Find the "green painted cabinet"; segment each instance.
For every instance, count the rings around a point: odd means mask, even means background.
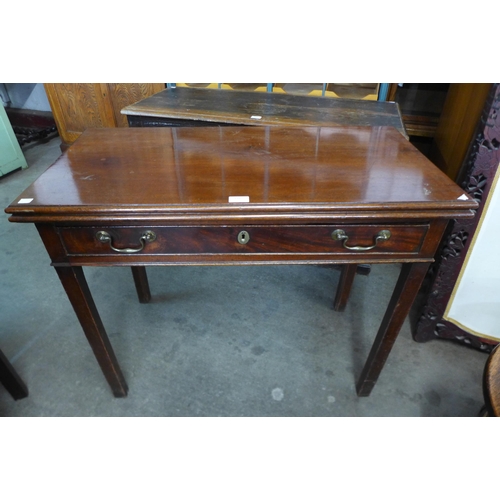
[[[22,168],[26,168],[28,166],[13,130],[3,105],[0,104],[0,177],[12,171]]]

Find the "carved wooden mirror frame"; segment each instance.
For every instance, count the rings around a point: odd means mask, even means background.
[[[464,219],[460,221],[453,221],[446,232],[435,262],[431,267],[424,286],[418,312],[419,317],[413,336],[416,341],[423,342],[436,338],[454,340],[489,353],[498,342],[470,334],[442,317],[444,313],[475,233],[500,161],[500,84],[493,84],[485,104],[481,117],[458,178],[457,183],[481,204],[474,219]]]

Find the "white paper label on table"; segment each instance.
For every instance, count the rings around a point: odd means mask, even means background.
[[[250,200],[249,196],[229,196],[228,201],[230,203],[248,203]]]

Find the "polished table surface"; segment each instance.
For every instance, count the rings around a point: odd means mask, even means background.
[[[128,123],[132,126],[185,126],[230,125],[307,126],[391,126],[397,129],[407,137],[398,103],[393,102],[344,99],[263,92],[233,91],[214,89],[186,88],[177,87],[164,90],[122,109],[121,113],[127,116]]]
[[[141,127],[177,126],[175,127],[216,125],[227,126],[247,125],[253,126],[392,126],[408,138],[398,104],[394,102],[375,101],[355,99],[342,99],[270,92],[232,91],[216,89],[190,88],[167,88],[156,94],[121,109],[131,127]],[[352,264],[350,265],[335,265],[342,270],[333,306],[336,311],[343,311],[347,304],[356,273],[366,274],[370,272],[370,264]]]
[[[473,216],[477,203],[433,165],[393,127],[194,127],[190,128],[144,128],[87,130],[54,164],[7,208],[11,221],[35,223],[97,359],[115,396],[125,396],[128,389],[82,272],[81,266],[134,266],[190,264],[248,264],[403,263],[400,277],[357,385],[358,395],[367,396],[374,386],[435,253],[447,223],[452,218]]]

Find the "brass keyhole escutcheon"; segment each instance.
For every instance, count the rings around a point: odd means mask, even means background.
[[[240,244],[246,244],[249,242],[250,238],[250,236],[248,232],[246,231],[240,231],[238,235],[237,239]]]

